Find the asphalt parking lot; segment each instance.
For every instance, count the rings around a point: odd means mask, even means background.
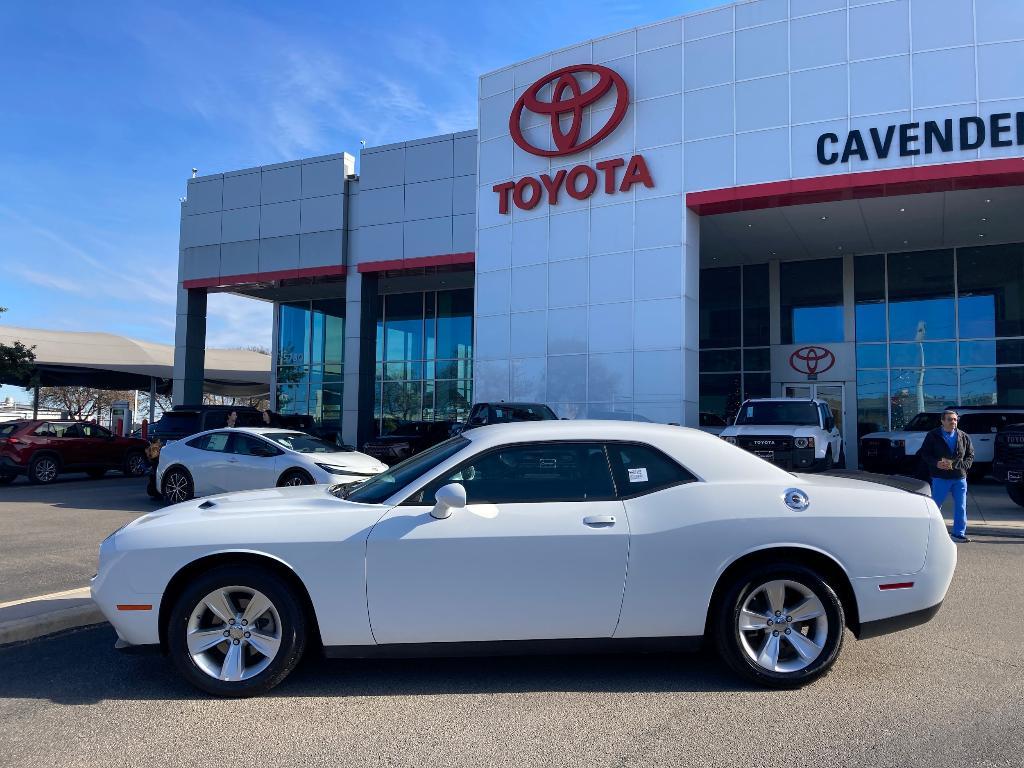
[[[1010,766],[1021,767],[1024,750],[1024,669],[1019,650],[1024,606],[1024,538],[978,537],[960,550],[961,561],[944,608],[929,625],[860,643],[848,635],[840,662],[824,680],[796,692],[768,692],[739,683],[711,656],[596,656],[376,662],[308,660],[267,698],[236,701],[210,699],[187,686],[161,656],[125,656],[113,650],[113,631],[106,626],[0,649],[0,766],[182,765],[219,763],[236,757],[246,764],[285,766],[796,766]]]
[[[95,569],[99,544],[107,535],[135,517],[157,508],[159,504],[146,495],[146,478],[127,478],[113,472],[109,477],[99,480],[85,479],[85,475],[67,475],[46,486],[30,485],[22,477],[10,486],[0,486],[0,602],[86,586]]]

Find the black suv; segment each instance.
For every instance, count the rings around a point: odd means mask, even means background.
[[[390,433],[370,439],[363,445],[362,452],[379,459],[390,465],[405,459],[448,438],[454,423],[450,421],[411,421],[400,425]]]
[[[994,458],[992,468],[992,474],[995,479],[1005,483],[1007,494],[1018,505],[1024,507],[1024,424],[1012,424],[996,434],[994,448]]]
[[[515,402],[498,402],[494,403],[478,403],[473,405],[465,424],[457,425],[452,429],[453,434],[458,434],[466,430],[477,427],[501,423],[548,420],[559,419],[548,405],[537,403]]]
[[[158,439],[163,443],[181,439],[207,430],[226,427],[229,414],[233,411],[237,413],[236,427],[255,427],[264,426],[261,412],[255,408],[243,406],[202,405],[204,406],[175,406],[172,411],[167,411],[149,428],[149,440]]]

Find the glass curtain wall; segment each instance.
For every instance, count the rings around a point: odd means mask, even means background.
[[[744,399],[752,397],[768,397],[771,392],[768,264],[748,266],[702,269],[700,279],[700,344],[699,365],[700,411],[717,415],[728,421],[733,417]]]
[[[454,290],[387,294],[381,296],[376,333],[376,373],[375,422],[379,434],[386,434],[400,424],[411,421],[464,420],[472,403],[472,369],[473,289]]]
[[[886,429],[900,430],[917,412],[938,410],[949,404],[974,405],[1024,405],[1024,245],[1016,244],[856,257],[855,267],[858,415],[858,435]]]
[[[325,426],[340,428],[342,411],[345,303],[343,299],[332,299],[283,303],[278,306],[278,357],[276,373],[276,406],[279,413],[311,415]]]

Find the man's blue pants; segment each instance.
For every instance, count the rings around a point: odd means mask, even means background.
[[[954,519],[952,535],[957,536],[962,536],[966,535],[967,515],[966,503],[967,499],[967,478],[953,479],[932,478],[931,482],[932,496],[937,506],[941,507],[947,496],[951,493],[953,497]]]

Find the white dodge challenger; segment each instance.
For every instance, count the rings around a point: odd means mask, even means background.
[[[623,422],[553,421],[483,427],[441,443],[366,481],[344,485],[278,488],[191,500],[138,518],[103,541],[91,594],[118,633],[118,647],[147,646],[163,649],[191,683],[215,695],[244,696],[264,692],[284,679],[311,644],[333,658],[630,649],[686,649],[708,640],[733,670],[771,688],[800,686],[825,674],[837,660],[846,627],[861,639],[927,622],[939,609],[954,572],[957,551],[925,486],[890,478],[793,475],[707,433],[672,426]]]

